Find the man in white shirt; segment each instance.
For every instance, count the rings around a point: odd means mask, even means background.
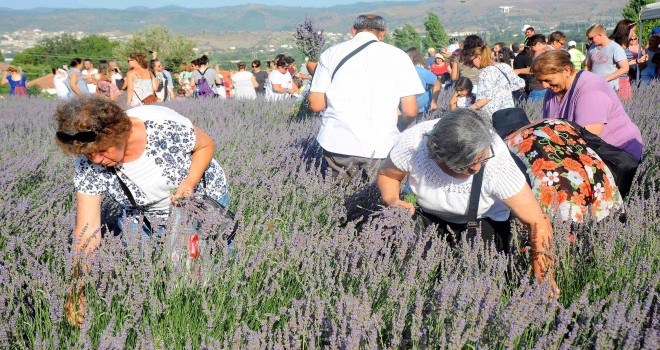
[[[358,174],[366,176],[366,168],[386,157],[401,133],[397,125],[399,120],[398,111],[400,111],[402,124],[408,125],[414,121],[418,110],[416,95],[424,92],[424,88],[408,55],[401,50],[382,41],[385,31],[385,20],[377,15],[370,14],[357,16],[352,29],[353,39],[329,48],[322,53],[312,81],[309,95],[310,109],[315,112],[323,111],[322,123],[317,139],[323,149],[325,158],[333,172],[333,177],[341,176],[346,181]]]
[[[85,68],[82,72],[82,76],[86,83],[90,94],[96,94],[96,84],[94,78],[98,72],[90,58],[84,60],[83,64]]]

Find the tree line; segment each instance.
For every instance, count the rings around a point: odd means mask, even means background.
[[[397,28],[392,31],[392,33],[385,36],[384,41],[397,47],[405,51],[410,48],[422,49],[447,47],[449,43],[449,38],[444,29],[437,15],[429,12],[425,21],[424,20],[425,35],[423,39],[414,26],[407,24],[401,28]]]
[[[109,40],[109,38],[101,35],[91,35],[79,38],[71,34],[65,34],[40,40],[35,46],[16,54],[13,59],[13,64],[22,66],[27,70],[50,70],[50,67],[61,67],[70,63],[73,58],[91,58],[96,64],[100,59],[111,60],[117,60],[120,65],[127,67],[125,60],[131,52],[158,51],[158,58],[163,61],[166,67],[178,69],[181,63],[190,61],[194,56],[194,48],[196,43],[181,34],[173,34],[166,28],[159,26],[152,26],[134,33],[129,41],[124,43]]]

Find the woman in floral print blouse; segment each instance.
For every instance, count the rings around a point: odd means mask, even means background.
[[[228,204],[228,188],[224,173],[219,164],[213,159],[214,145],[210,137],[202,130],[193,125],[189,119],[168,108],[160,106],[140,106],[125,111],[114,102],[93,96],[76,99],[59,106],[54,117],[58,127],[56,137],[59,147],[68,154],[77,155],[74,180],[76,190],[77,210],[74,250],[87,256],[99,246],[101,239],[101,200],[104,195],[108,195],[123,206],[127,215],[136,223],[138,215],[143,214],[151,220],[167,219],[171,207],[180,197],[203,192],[224,206]],[[119,183],[119,178],[126,184],[138,207],[134,207]],[[143,226],[146,236],[151,234],[147,226]]]

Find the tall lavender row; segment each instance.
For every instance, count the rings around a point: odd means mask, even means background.
[[[656,86],[638,90],[626,108],[641,130],[648,147],[628,208],[628,222],[624,225],[615,218],[574,226],[555,221],[557,280],[562,291],[559,299],[549,299],[549,286],[530,281],[524,231],[515,224],[514,253],[506,257],[480,242],[459,241],[454,248],[430,231],[417,231],[404,210],[380,208],[374,184],[358,180],[341,187],[323,172],[319,147],[314,139],[320,120],[292,118],[293,104],[212,100],[177,101],[167,104],[207,131],[216,142],[216,155],[226,172],[230,183],[231,207],[237,214],[238,232],[230,254],[221,240],[203,239],[201,258],[190,264],[173,258],[168,245],[140,244],[138,231],[116,236],[108,231],[84,278],[88,308],[82,329],[73,328],[64,321],[63,306],[72,284],[70,241],[76,214],[72,183],[73,161],[56,150],[50,117],[57,102],[38,99],[0,99],[0,187],[5,193],[0,209],[0,348],[178,349],[183,348],[473,348],[658,348],[660,341],[658,229],[660,202],[655,192],[659,180],[658,99]],[[166,237],[185,235],[187,224],[169,221]],[[528,105],[532,118],[540,118],[538,105]],[[214,218],[200,218],[210,228]],[[569,244],[569,231],[575,235],[574,244]]]

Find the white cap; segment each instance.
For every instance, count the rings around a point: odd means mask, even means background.
[[[572,47],[570,46],[574,47],[577,46],[577,43],[574,41],[569,41],[567,44],[567,46]]]
[[[524,33],[527,29],[531,27],[530,25],[526,24],[522,27],[522,32]]]

